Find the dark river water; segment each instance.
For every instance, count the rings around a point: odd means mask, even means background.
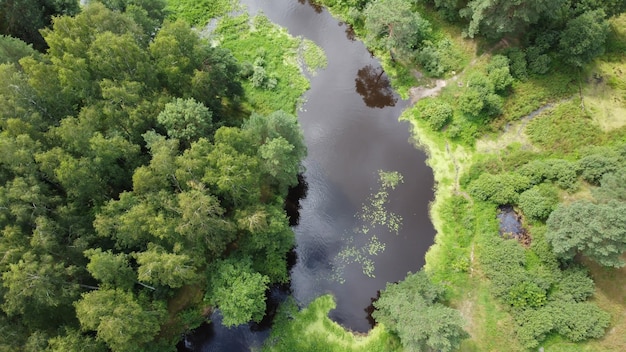
[[[326,11],[303,0],[242,0],[252,14],[261,11],[274,22],[284,27],[294,36],[302,36],[312,40],[325,50],[329,65],[311,79],[311,88],[305,95],[306,102],[298,113],[308,149],[308,156],[303,162],[306,169],[304,179],[308,186],[305,197],[300,201],[299,223],[295,225],[297,261],[291,272],[291,293],[303,306],[322,294],[333,293],[338,308],[330,312],[330,317],[352,331],[367,332],[371,327],[367,309],[385,284],[403,279],[409,271],[415,272],[423,266],[425,253],[433,242],[434,232],[428,213],[428,206],[433,197],[433,178],[431,169],[425,165],[426,155],[411,144],[408,124],[397,120],[408,103],[400,99],[388,86],[388,81],[376,59],[372,57],[361,42],[352,39],[346,26],[341,24]],[[197,351],[246,351],[261,344],[269,332],[255,325],[226,329],[219,325],[220,316],[213,316],[214,323],[200,329],[186,339],[189,349]],[[359,216],[362,208],[379,189],[379,170],[399,172],[405,181],[389,192],[386,210],[403,218],[397,233],[384,226],[371,226],[367,234],[357,229],[367,226]],[[361,263],[353,263],[338,271],[346,263],[337,256],[348,243],[360,249],[374,233],[387,248],[376,256],[368,256],[374,263],[373,277],[364,274]]]

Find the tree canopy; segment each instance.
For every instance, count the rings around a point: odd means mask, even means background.
[[[288,188],[295,185],[306,150],[296,117],[288,113],[252,114],[239,106],[244,97],[237,60],[224,48],[213,45],[182,21],[164,21],[163,1],[126,0],[88,3],[77,15],[54,17],[51,27],[41,31],[49,51],[38,54],[27,45],[10,37],[0,37],[0,193],[0,250],[5,254],[0,260],[0,330],[12,325],[13,339],[0,338],[0,349],[20,350],[27,344],[36,350],[75,350],[78,344],[116,351],[152,350],[172,343],[185,326],[185,318],[177,315],[186,308],[197,312],[194,321],[203,321],[200,312],[207,307],[220,308],[227,324],[234,325],[260,319],[265,309],[265,291],[270,282],[285,282],[288,277],[286,256],[295,241],[282,207]],[[184,290],[201,290],[206,299],[180,303],[180,310],[167,310],[168,301]],[[230,274],[239,279],[232,283]]]
[[[463,329],[464,322],[459,312],[442,304],[444,290],[441,287],[431,282],[424,271],[409,275],[401,282],[394,284],[388,284],[385,290],[381,292],[380,298],[374,302],[375,310],[372,314],[376,321],[383,324],[392,331],[398,334],[402,343],[406,350],[413,351],[435,350],[440,351],[453,351],[458,348],[462,340],[469,336]]]
[[[626,249],[626,220],[623,215],[626,210],[626,203],[614,201],[602,204],[595,204],[588,201],[578,201],[568,205],[561,205],[557,207],[547,220],[548,230],[545,237],[552,246],[554,251],[558,256],[568,259],[573,258],[575,254],[579,252],[602,265],[613,267],[621,267],[625,264],[620,258]]]

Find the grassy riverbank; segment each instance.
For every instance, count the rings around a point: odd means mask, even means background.
[[[402,117],[412,123],[416,144],[427,151],[429,158],[427,163],[433,170],[436,182],[436,195],[431,207],[431,217],[437,232],[435,243],[426,255],[426,270],[434,280],[446,284],[451,306],[460,310],[467,322],[466,329],[472,336],[461,345],[461,351],[523,351],[539,343],[549,351],[621,351],[626,345],[625,335],[626,321],[622,313],[626,308],[626,277],[623,269],[604,268],[586,259],[576,260],[587,268],[595,286],[590,302],[611,313],[610,325],[602,338],[574,343],[548,328],[545,340],[539,335],[530,338],[520,326],[514,311],[494,295],[497,285],[488,273],[493,270],[488,264],[493,253],[493,241],[499,237],[495,204],[473,198],[468,191],[468,184],[482,172],[515,172],[518,167],[536,160],[562,159],[576,165],[582,158],[602,149],[608,152],[626,141],[624,72],[626,59],[624,55],[626,15],[613,20],[607,53],[581,71],[556,67],[548,74],[515,81],[506,95],[501,114],[489,124],[473,123],[455,110],[450,123],[440,131],[434,131],[428,122],[420,118],[419,105],[406,111]],[[469,73],[485,70],[491,56],[497,53],[497,48],[484,50],[485,44],[461,38],[459,29],[437,18],[437,14],[425,10],[422,14],[434,23],[439,35],[443,33],[465,52],[472,49],[471,57],[448,83],[436,100],[455,106]],[[549,268],[535,260],[550,260],[542,250],[547,245],[543,237],[544,223],[525,218],[524,225],[532,239],[522,271],[537,276]],[[396,89],[406,97],[414,84],[428,84],[428,79],[415,80],[414,67],[402,67],[392,60],[388,52],[377,52]],[[580,199],[592,199],[590,190],[596,187],[584,181],[574,180],[574,188],[558,191],[558,201],[566,205]],[[323,0],[337,16],[350,20],[349,8]],[[559,270],[552,275],[561,275]]]
[[[432,280],[445,286],[449,305],[459,310],[467,322],[465,329],[472,335],[461,344],[460,351],[524,351],[543,346],[548,351],[621,351],[626,345],[626,278],[624,269],[606,269],[581,256],[563,266],[553,254],[547,241],[545,218],[522,217],[527,236],[526,242],[500,238],[496,216],[498,201],[481,199],[475,189],[481,175],[488,174],[499,180],[517,176],[519,170],[539,162],[567,175],[547,176],[535,188],[553,198],[552,209],[557,203],[568,204],[581,199],[593,199],[593,190],[599,187],[584,175],[582,159],[616,155],[626,142],[626,55],[626,15],[613,20],[606,54],[580,70],[554,64],[550,73],[513,80],[511,86],[499,93],[503,103],[499,112],[488,119],[471,119],[458,105],[471,79],[488,73],[491,60],[504,47],[462,38],[460,29],[447,23],[430,9],[419,8],[424,17],[431,22],[436,42],[449,42],[449,68],[443,75],[446,84],[437,97],[426,98],[404,112],[401,118],[411,122],[416,145],[429,153],[428,164],[433,170],[436,182],[435,199],[431,206],[431,217],[437,233],[434,244],[427,253],[425,269]],[[249,107],[262,110],[295,109],[299,97],[309,84],[301,76],[302,61],[314,69],[324,65],[319,50],[306,41],[292,38],[262,17],[253,20],[243,15],[222,20],[216,31],[220,42],[251,70],[245,85]],[[401,349],[397,339],[380,325],[364,337],[346,331],[327,317],[334,304],[330,296],[323,296],[299,313],[293,304],[283,307],[266,350],[318,350],[341,351],[392,351]],[[571,307],[590,309],[600,322],[604,316],[596,307],[610,313],[610,324],[602,338],[588,339],[594,326],[584,327],[590,314],[572,318],[574,313],[554,320],[544,315],[558,307],[560,286],[566,286],[568,277],[585,267],[593,281],[587,297],[571,303]],[[392,58],[389,51],[375,50],[396,90],[406,99],[415,86],[433,86],[435,81],[417,67]],[[453,108],[450,117],[438,129],[421,115],[427,104],[442,104]],[[349,22],[352,15],[342,1],[322,0],[335,15]],[[510,196],[515,205],[522,190],[514,190]],[[361,37],[367,34],[357,22],[356,31]],[[569,330],[562,328],[563,321],[569,321]],[[521,279],[508,281],[507,276]]]
[[[514,84],[512,93],[507,98],[503,115],[492,123],[493,130],[480,136],[472,147],[445,136],[445,132],[433,132],[425,121],[416,119],[410,109],[402,117],[412,121],[415,139],[429,154],[428,164],[433,170],[437,185],[436,196],[431,209],[431,216],[437,232],[435,243],[426,255],[426,269],[435,280],[448,284],[452,305],[461,311],[467,321],[467,330],[473,336],[461,346],[461,351],[525,351],[525,347],[519,343],[514,318],[502,303],[494,297],[492,283],[486,276],[481,265],[486,242],[490,236],[498,236],[494,205],[472,199],[459,184],[459,177],[466,175],[472,164],[491,159],[505,159],[520,151],[527,151],[529,160],[540,160],[556,156],[576,161],[592,146],[606,146],[619,145],[625,141],[624,118],[624,86],[605,82],[623,82],[624,57],[608,53],[583,72],[574,75],[580,86],[571,84],[572,79],[559,72]],[[548,351],[621,351],[626,345],[625,335],[626,321],[622,313],[626,310],[626,277],[623,269],[604,268],[585,259],[581,262],[588,268],[596,288],[590,301],[611,314],[611,324],[603,338],[575,343],[555,334],[541,343]],[[589,185],[583,183],[577,192],[560,192],[560,202],[570,202],[589,197]],[[532,119],[524,116],[548,104],[549,108]],[[526,225],[533,236],[533,226],[529,220]],[[603,83],[593,79],[593,75],[603,77]],[[444,91],[439,99],[447,99]]]

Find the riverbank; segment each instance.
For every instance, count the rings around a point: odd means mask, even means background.
[[[483,267],[483,252],[492,245],[492,235],[497,232],[495,206],[483,202],[476,202],[465,190],[469,182],[478,175],[478,170],[511,171],[511,165],[554,157],[575,161],[590,153],[594,145],[603,148],[625,141],[623,102],[624,87],[616,82],[623,81],[624,55],[614,48],[623,47],[625,15],[613,21],[613,32],[608,54],[598,59],[583,72],[571,72],[558,68],[552,73],[513,83],[512,91],[506,97],[502,115],[493,121],[488,128],[472,126],[473,130],[462,138],[450,138],[450,127],[435,132],[427,122],[418,118],[419,114],[413,106],[403,113],[402,119],[410,121],[416,145],[428,152],[428,165],[433,169],[436,185],[435,198],[432,203],[430,215],[437,232],[435,243],[427,252],[425,269],[435,281],[444,283],[448,289],[450,305],[460,310],[467,321],[467,331],[473,336],[462,344],[461,351],[505,350],[522,351],[527,349],[520,342],[519,327],[510,309],[493,295],[494,288]],[[626,323],[622,313],[625,309],[626,288],[623,269],[607,269],[583,260],[597,286],[590,302],[612,314],[611,324],[603,338],[584,342],[571,342],[548,329],[548,338],[537,342],[523,341],[526,345],[542,342],[542,346],[555,351],[617,351],[624,347],[623,333]],[[400,68],[386,53],[378,53],[397,90],[403,92],[428,90],[415,88],[415,69],[411,67]],[[491,54],[487,50],[480,55],[475,51],[461,74],[453,74],[459,82],[464,82],[467,72],[484,69]],[[537,243],[525,255],[530,258],[536,257],[537,246],[542,246],[545,225],[525,219],[525,227],[530,228]],[[566,203],[590,198],[590,186],[584,182],[578,192],[560,191],[558,201]],[[441,96],[437,99],[454,104],[460,93],[461,83],[457,86],[439,82]],[[480,47],[473,41],[461,39],[458,29],[437,20],[437,25],[456,41],[465,41],[464,48]],[[346,8],[335,7],[332,11],[339,16],[347,16]],[[582,106],[582,113],[571,110]]]

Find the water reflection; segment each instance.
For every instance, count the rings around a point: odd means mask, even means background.
[[[305,5],[303,4],[308,4],[314,9],[317,14],[322,13],[323,7],[323,6],[314,2],[310,0],[298,0],[299,3]]]
[[[177,346],[177,350],[181,352],[248,352],[252,350],[260,350],[265,340],[269,335],[272,322],[277,312],[278,306],[285,301],[291,292],[288,284],[271,286],[266,293],[266,313],[262,321],[258,323],[252,322],[232,327],[225,327],[222,323],[223,318],[219,310],[214,311],[210,317],[211,323],[204,324],[195,330],[192,334],[184,335],[182,339]]]
[[[388,78],[381,67],[375,67],[369,64],[358,70],[357,77],[355,80],[356,89],[357,93],[361,95],[366,105],[369,107],[381,108],[395,106],[398,100],[392,89]]]
[[[347,39],[351,41],[355,41],[357,39],[356,37],[356,33],[351,25],[343,22],[339,22],[339,26],[343,26],[345,25],[346,27],[345,31]]]
[[[300,216],[300,212],[301,206],[300,201],[305,198],[308,190],[308,185],[303,174],[298,174],[298,184],[295,186],[290,188],[287,196],[285,200],[284,208],[289,220],[289,225],[293,227],[299,224]]]

